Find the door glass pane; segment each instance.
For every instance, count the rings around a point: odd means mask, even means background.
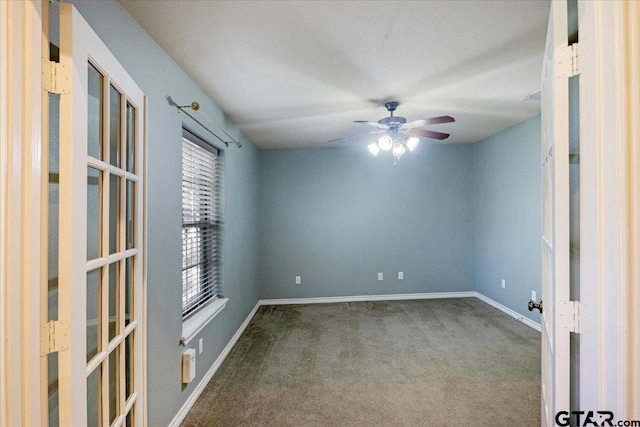
[[[114,175],[110,175],[110,186],[109,193],[110,191],[109,206],[109,253],[112,254],[118,251],[120,234],[118,225],[119,221],[120,203],[120,183],[121,181],[119,177]]]
[[[119,375],[118,374],[119,370],[118,363],[118,357],[119,349],[114,349],[109,355],[109,362],[108,366],[109,370],[109,424],[113,423],[113,422],[118,414],[118,386],[119,388],[118,379]]]
[[[48,320],[58,320],[58,266],[59,262],[58,253],[59,235],[58,231],[59,225],[59,159],[60,155],[59,148],[59,134],[57,126],[51,126],[49,129],[49,154],[48,219],[48,250],[47,254],[48,266]],[[49,123],[57,123],[59,119],[59,95],[49,95]]]
[[[125,327],[130,323],[132,319],[131,310],[133,303],[133,292],[134,272],[133,257],[131,257],[126,259],[125,264],[125,306],[124,308],[125,312],[124,321]]]
[[[47,259],[48,263],[47,310],[47,320],[58,320],[58,251],[59,237],[58,233],[59,217],[59,131],[57,126],[50,126],[49,131],[49,158],[48,163],[49,167],[48,188],[48,246]],[[59,427],[58,373],[58,353],[49,353],[47,357],[46,381],[47,405],[47,415],[49,427]],[[59,95],[49,94],[49,123],[57,123],[59,119]]]
[[[102,90],[103,82],[103,77],[97,69],[90,63],[88,65],[88,133],[87,137],[88,149],[88,155],[102,160],[102,122],[103,116],[102,112],[103,94]]]
[[[120,108],[121,94],[117,91],[113,85],[110,85],[109,106],[109,127],[110,131],[109,144],[109,155],[110,153],[109,161],[111,165],[120,166],[120,127]]]
[[[101,207],[102,173],[96,169],[89,167],[87,181],[87,260],[98,258],[101,254],[100,247],[101,211]]]
[[[135,109],[129,102],[127,102],[126,113],[126,150],[125,154],[126,170],[135,174]]]
[[[91,271],[87,275],[87,302],[86,306],[87,322],[87,361],[89,361],[97,354],[100,340],[99,314],[100,312],[100,284],[101,278],[100,269]]]
[[[87,378],[87,426],[100,426],[100,373],[101,367],[97,367]]]
[[[125,231],[126,249],[130,249],[134,247],[134,229],[133,225],[135,218],[135,183],[131,181],[127,180],[126,185],[126,227]]]
[[[108,325],[109,335],[109,342],[118,334],[117,321],[117,301],[119,277],[119,262],[117,262],[109,265],[109,303],[108,301],[109,313]]]
[[[131,352],[133,348],[134,331],[127,336],[125,340],[125,400],[131,396],[133,389],[132,385],[133,369],[133,356]]]
[[[57,427],[59,424],[59,400],[58,395],[59,391],[58,386],[58,353],[51,353],[47,355],[48,381],[47,385],[48,405],[48,415],[49,427]]]

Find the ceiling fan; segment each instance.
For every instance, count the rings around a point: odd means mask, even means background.
[[[419,128],[424,126],[431,125],[455,122],[455,118],[448,116],[443,116],[407,122],[406,118],[398,116],[394,116],[394,112],[400,103],[393,101],[384,104],[390,115],[375,122],[367,121],[356,121],[354,122],[378,128],[376,131],[335,139],[328,142],[334,142],[363,135],[382,134],[377,143],[371,143],[368,147],[372,154],[376,155],[382,150],[386,151],[391,149],[395,159],[397,159],[408,150],[413,151],[418,145],[420,137],[441,140],[448,138],[449,134]]]

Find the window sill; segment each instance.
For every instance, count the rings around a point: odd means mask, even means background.
[[[186,320],[182,324],[182,335],[180,339],[180,345],[187,345],[211,320],[224,309],[225,306],[228,301],[228,298],[217,298],[208,305]]]

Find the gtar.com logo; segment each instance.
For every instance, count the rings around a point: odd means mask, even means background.
[[[632,427],[640,427],[640,420],[622,420],[614,421],[615,417],[613,411],[559,411],[555,417],[556,426],[565,427],[571,426],[582,427],[592,426],[596,427],[613,426]]]

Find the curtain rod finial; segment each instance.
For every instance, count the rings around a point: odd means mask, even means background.
[[[193,101],[191,104],[191,109],[195,111],[198,111],[200,107],[199,103],[197,101]]]

